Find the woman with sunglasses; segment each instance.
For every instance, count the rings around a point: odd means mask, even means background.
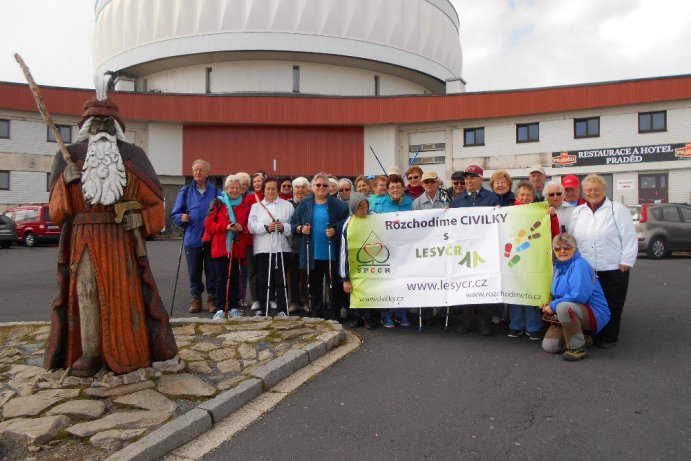
[[[543,190],[545,198],[549,205],[548,211],[553,220],[556,219],[559,227],[559,232],[566,232],[567,227],[574,209],[574,207],[564,200],[565,196],[564,187],[558,182],[551,181],[546,183]]]
[[[288,201],[292,200],[293,196],[293,191],[292,180],[290,177],[280,178],[280,183],[279,198]]]
[[[562,353],[562,359],[569,361],[577,361],[586,357],[586,340],[584,330],[594,334],[600,331],[610,320],[610,311],[599,281],[592,267],[581,255],[577,248],[576,240],[571,234],[563,233],[553,238],[553,248],[556,259],[551,294],[551,301],[541,306],[542,312],[550,316],[556,314],[557,320],[548,328],[542,343],[543,350],[550,353]]]
[[[422,185],[422,178],[423,172],[420,167],[415,165],[410,168],[406,174],[408,184],[405,188],[405,193],[411,200],[415,200],[418,197],[424,193],[424,189]]]

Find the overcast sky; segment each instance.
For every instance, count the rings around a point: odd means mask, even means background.
[[[467,91],[487,91],[684,74],[691,74],[691,0],[452,0],[459,14],[461,24],[460,37],[464,56],[463,77],[467,82]],[[0,0],[0,81],[25,82],[13,56],[18,51],[27,62],[38,84],[73,87],[92,87],[91,37],[93,32],[93,0]]]

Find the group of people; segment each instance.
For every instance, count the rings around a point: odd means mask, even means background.
[[[221,190],[209,182],[210,164],[200,159],[192,164],[193,182],[180,190],[172,214],[175,223],[184,228],[184,245],[193,300],[189,310],[193,313],[202,311],[203,272],[206,278],[207,309],[217,318],[243,315],[241,305],[247,298],[255,315],[285,315],[302,313],[329,319],[352,319],[352,326],[375,327],[379,322],[386,328],[411,326],[406,307],[375,312],[365,309],[350,313],[348,296],[352,291],[346,254],[348,225],[351,219],[365,219],[369,214],[442,208],[519,206],[539,201],[547,201],[554,255],[554,276],[550,301],[543,306],[491,305],[461,306],[457,311],[460,320],[456,331],[464,334],[476,328],[482,336],[493,334],[492,323],[502,322],[506,311],[508,336],[516,338],[524,334],[532,340],[541,340],[544,350],[554,353],[561,352],[566,360],[582,359],[589,337],[601,348],[608,348],[618,340],[620,321],[628,286],[629,269],[634,265],[637,254],[637,237],[627,207],[606,198],[606,182],[600,175],[589,175],[582,182],[574,175],[563,176],[561,182],[548,181],[543,166],[532,166],[526,179],[515,185],[507,170],[497,170],[484,188],[484,170],[476,164],[453,173],[448,190],[434,171],[424,171],[415,164],[402,175],[395,172],[379,176],[359,176],[353,181],[319,172],[311,178],[274,178],[261,171],[254,174],[238,173],[226,177]],[[424,309],[427,322],[434,322],[437,309]]]

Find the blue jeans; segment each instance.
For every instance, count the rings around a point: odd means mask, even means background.
[[[394,317],[398,320],[403,323],[409,323],[408,314],[408,308],[392,308],[384,311],[383,318],[386,319],[393,320]]]
[[[542,330],[542,315],[539,307],[508,304],[509,320],[509,329],[514,330],[521,331],[525,329],[527,333],[540,333]]]
[[[185,247],[185,253],[190,283],[191,296],[200,296],[204,291],[204,284],[202,281],[202,271],[205,275],[207,294],[215,295],[215,276],[214,265],[210,253],[210,249],[202,247]]]

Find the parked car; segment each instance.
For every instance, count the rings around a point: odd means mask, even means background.
[[[648,204],[629,206],[638,236],[639,252],[645,252],[651,258],[659,259],[669,255],[674,251],[691,251],[691,207],[683,204],[668,203],[670,204]]]
[[[16,225],[16,230],[19,243],[22,243],[28,247],[32,247],[40,242],[58,242],[62,228],[54,223],[50,220],[48,203],[31,203],[12,208],[7,211],[3,214],[13,220]]]
[[[5,248],[9,248],[12,244],[17,243],[17,237],[16,224],[8,217],[0,214],[0,247]]]

